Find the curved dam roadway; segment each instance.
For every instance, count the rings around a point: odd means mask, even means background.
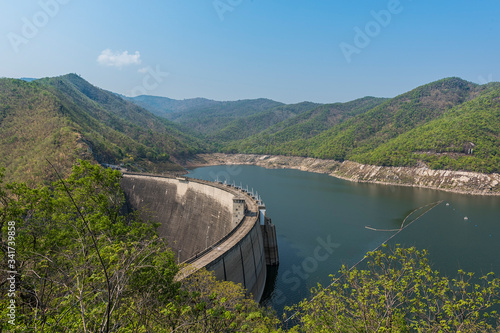
[[[190,264],[179,273],[180,279],[203,267],[213,272],[218,279],[242,284],[255,300],[259,301],[264,289],[267,271],[266,265],[274,265],[278,263],[276,235],[274,227],[265,216],[265,206],[243,190],[226,185],[196,179],[129,173],[124,173],[121,184],[126,196],[128,209],[140,211],[141,217],[149,219],[160,224],[158,231],[160,236],[166,238],[178,261]]]

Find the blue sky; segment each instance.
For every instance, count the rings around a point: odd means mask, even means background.
[[[500,80],[500,1],[360,0],[328,0],[309,1],[287,0],[152,0],[145,1],[125,0],[32,0],[14,1],[0,0],[0,77],[42,77],[76,73],[98,87],[127,95],[146,94],[179,99],[201,97],[219,100],[233,100],[264,97],[287,103],[304,101],[323,102],[342,102],[365,96],[392,97],[426,83],[450,76],[456,76],[478,83]]]

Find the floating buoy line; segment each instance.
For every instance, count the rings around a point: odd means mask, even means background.
[[[379,231],[396,232],[388,238],[371,252],[377,251],[381,247],[388,242],[402,231],[433,209],[443,202],[444,200],[439,201],[435,202],[419,207],[415,209],[406,216],[401,225],[400,229],[379,229],[373,228],[369,226],[365,226],[365,228],[371,230],[375,231]],[[418,216],[412,221],[405,225],[408,218],[416,212],[427,207],[429,207],[423,213]],[[362,262],[368,257],[364,256],[361,260],[359,260],[356,264],[349,268],[349,272]],[[324,289],[328,289],[339,280],[344,276],[342,275],[336,279]],[[285,318],[285,323],[294,318],[298,313],[298,311],[292,315],[286,319]],[[316,295],[307,302],[310,303],[311,302],[323,293],[323,291]]]
[[[365,226],[365,228],[371,230],[375,231],[394,232],[399,232],[414,222],[434,208],[443,202],[443,200],[435,202],[416,208],[406,216],[401,225],[399,229],[380,229],[374,228],[370,226]],[[425,211],[420,215],[412,221],[405,227],[405,224],[409,217],[415,213],[416,212],[427,207],[431,207]],[[389,240],[390,239],[386,240],[383,244]],[[467,220],[467,217],[463,218]]]

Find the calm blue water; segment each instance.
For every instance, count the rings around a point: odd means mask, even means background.
[[[375,249],[395,233],[369,230],[366,226],[378,229],[399,229],[406,216],[416,208],[441,200],[445,201],[431,210],[394,237],[389,244],[398,244],[428,249],[433,266],[445,275],[454,276],[459,268],[480,273],[494,272],[500,275],[500,197],[472,196],[418,188],[353,183],[325,175],[285,169],[266,169],[254,166],[215,166],[195,169],[190,171],[189,177],[210,180],[226,180],[259,192],[266,205],[268,215],[277,228],[280,264],[274,277],[270,278],[263,303],[272,306],[280,316],[284,308],[309,297],[311,288],[318,284],[327,285],[331,282],[330,274],[336,274],[342,264],[353,265],[363,258],[366,252]]]

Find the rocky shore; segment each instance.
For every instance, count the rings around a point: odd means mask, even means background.
[[[434,170],[424,167],[388,167],[365,165],[350,161],[339,162],[332,160],[325,160],[301,157],[245,154],[227,154],[216,153],[212,154],[201,154],[185,163],[186,167],[196,167],[214,165],[255,165],[267,168],[286,168],[326,174],[334,177],[357,182],[366,182],[391,185],[409,186],[436,189],[453,192],[478,195],[500,195],[500,174],[485,174],[473,172],[441,170]]]

